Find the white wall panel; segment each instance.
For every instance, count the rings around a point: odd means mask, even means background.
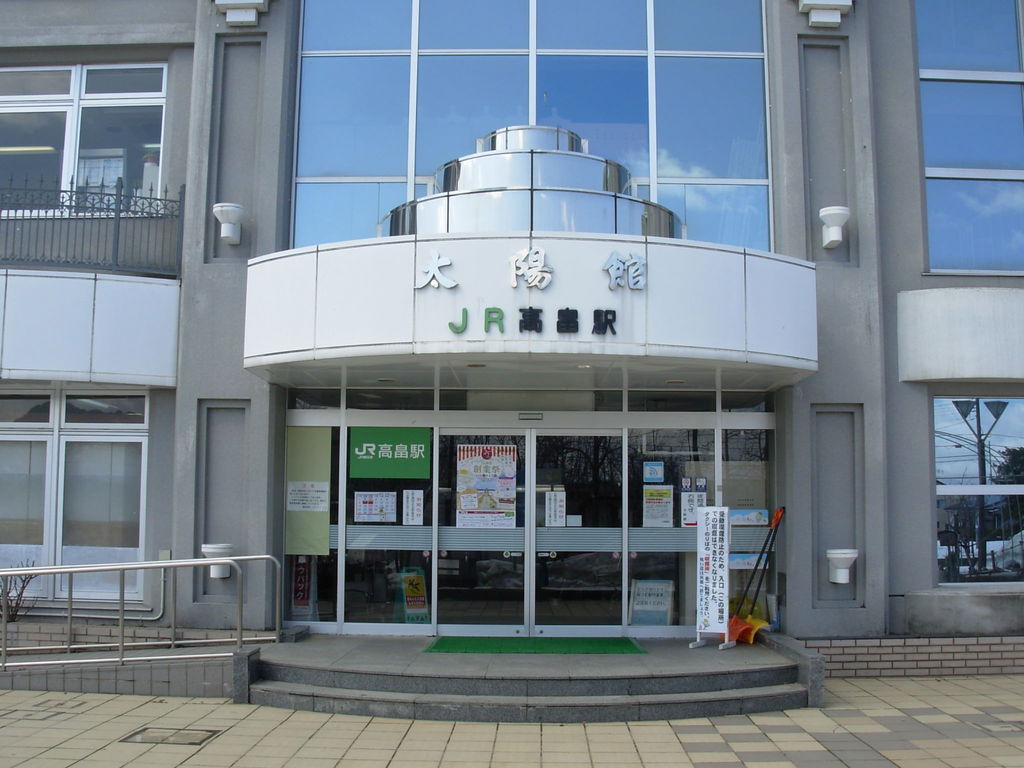
[[[413,337],[413,309],[412,305],[414,244],[411,240],[399,241],[383,240],[369,245],[328,248],[320,250],[318,257],[316,301],[316,347],[317,351],[385,344],[410,344]]]
[[[4,378],[77,381],[172,386],[176,383],[179,288],[177,281],[98,274],[8,270],[0,321],[4,343],[0,352],[0,372]]]
[[[13,378],[48,378],[87,381],[91,367],[94,285],[94,276],[73,273],[21,272],[9,271],[2,354],[3,376]]]
[[[92,381],[148,383],[174,385],[176,372],[179,288],[176,281],[97,275],[94,320]]]
[[[899,293],[897,306],[899,371],[901,381],[1003,381],[1024,379],[1024,357],[1019,353],[1024,347],[1024,290],[1009,288],[979,288],[929,289]]]
[[[777,355],[808,360],[817,360],[817,330],[815,304],[815,271],[803,262],[785,261],[748,252],[746,256],[746,295],[747,349],[752,354]]]
[[[745,347],[743,290],[744,280],[742,252],[728,249],[710,249],[663,244],[653,244],[648,247],[649,261],[649,342],[654,345],[742,351]]]
[[[379,357],[401,355],[487,355],[531,353],[701,360],[805,372],[816,369],[816,303],[813,265],[726,247],[710,247],[685,242],[587,235],[497,236],[440,236],[421,238],[388,238],[271,254],[250,262],[245,348],[247,365],[266,374],[268,366],[339,357]],[[641,290],[611,286],[605,263],[613,253],[642,255],[647,261],[647,285]],[[552,279],[545,289],[527,287],[524,276],[513,287],[511,258],[529,248],[540,249]],[[457,286],[414,288],[435,257],[445,263],[440,272]],[[594,310],[616,312],[615,333],[593,333]],[[541,309],[541,332],[520,330],[521,308]],[[558,310],[577,310],[578,331],[558,333]],[[502,310],[503,329],[493,326],[485,331],[485,312],[490,308]]]
[[[254,261],[249,265],[246,304],[244,356],[249,357],[274,352],[312,350],[315,344],[317,250],[313,248],[297,250],[285,257]]]

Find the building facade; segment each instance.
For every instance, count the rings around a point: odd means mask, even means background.
[[[9,0],[11,22],[0,33],[0,251],[3,270],[0,364],[0,559],[5,565],[135,561],[200,556],[205,544],[282,558],[285,618],[330,633],[691,636],[703,617],[697,584],[699,508],[729,508],[731,595],[740,593],[777,507],[785,507],[761,600],[782,631],[803,639],[1023,632],[1024,365],[1021,361],[1024,147],[1021,9],[1015,0],[719,0],[516,0],[497,7],[463,0],[193,0],[39,4]],[[201,628],[230,624],[234,583],[197,571],[176,592],[178,620]],[[161,581],[141,576],[125,585],[136,619],[160,621],[166,598]],[[245,623],[268,626],[275,610],[270,576],[246,581]],[[116,595],[117,583],[97,576],[74,584],[100,615]],[[36,581],[37,612],[67,595],[63,580]],[[849,574],[837,572],[828,550],[857,550]]]

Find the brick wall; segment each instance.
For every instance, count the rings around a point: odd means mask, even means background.
[[[827,677],[854,677],[1005,674],[1024,673],[1024,637],[1020,636],[1002,637],[899,637],[840,639],[802,639],[805,646],[820,653],[825,659]]]
[[[60,622],[27,621],[23,620],[8,625],[8,644],[9,648],[26,647],[57,646],[67,643],[67,624]],[[119,629],[117,624],[76,622],[72,628],[72,644],[105,644],[117,646],[119,640]],[[170,628],[147,625],[125,625],[125,642],[167,641],[172,634]],[[234,638],[234,632],[230,630],[178,629],[175,640],[205,640]],[[246,636],[258,634],[253,631],[246,631]]]

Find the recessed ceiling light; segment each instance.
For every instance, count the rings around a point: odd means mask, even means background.
[[[579,369],[590,369],[592,366],[589,364],[578,364],[576,367]]]
[[[686,380],[680,379],[670,379],[665,381],[665,385],[682,385],[686,384]]]
[[[486,364],[480,363],[470,363],[465,367],[472,368],[482,368],[486,367]]]
[[[389,378],[386,377],[382,378],[378,378],[376,379],[377,383],[394,383],[396,380],[393,378]]]

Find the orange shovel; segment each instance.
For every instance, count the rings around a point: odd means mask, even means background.
[[[784,508],[780,507],[774,513],[769,532],[762,543],[761,549],[755,562],[754,568],[751,572],[739,601],[736,606],[735,613],[730,619],[726,641],[733,641],[741,638],[744,633],[753,629],[748,622],[751,618],[748,614],[748,620],[741,619],[739,615],[743,610],[749,590],[758,571],[763,558],[767,564],[766,552],[772,538],[772,533],[784,513]]]

